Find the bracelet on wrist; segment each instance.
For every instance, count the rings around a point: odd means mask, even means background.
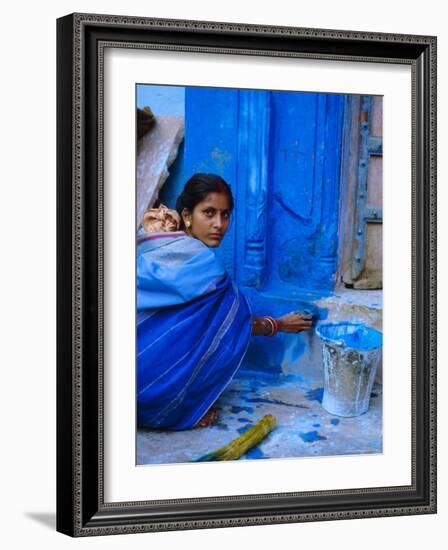
[[[270,328],[270,332],[265,336],[273,337],[272,336],[276,335],[279,329],[277,321],[273,318],[269,316],[264,316],[264,318],[263,318],[268,324]]]

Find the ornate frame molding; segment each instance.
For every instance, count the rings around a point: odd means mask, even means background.
[[[375,517],[436,512],[436,61],[436,37],[193,21],[86,14],[74,14],[58,20],[58,508],[57,530],[73,536],[87,536],[139,532]],[[412,486],[403,487],[279,494],[137,502],[105,503],[103,485],[102,409],[103,401],[103,140],[103,56],[105,47],[278,56],[335,60],[409,64],[412,68],[412,118],[413,132],[412,155],[412,329],[413,333],[412,368]],[[99,116],[96,128],[87,122],[93,111]],[[94,413],[96,421],[87,426],[86,417]],[[128,38],[135,31],[139,31],[132,41]],[[97,314],[89,314],[93,307]]]

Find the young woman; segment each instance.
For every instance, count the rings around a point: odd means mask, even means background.
[[[221,177],[213,174],[195,174],[187,183],[177,202],[175,212],[164,207],[149,210],[144,216],[137,243],[137,414],[139,427],[181,430],[209,424],[214,418],[212,406],[224,390],[238,369],[245,355],[251,334],[273,336],[279,331],[296,332],[309,329],[312,323],[311,317],[294,312],[279,318],[253,316],[246,298],[229,277],[212,250],[219,246],[228,228],[233,204],[231,189]]]

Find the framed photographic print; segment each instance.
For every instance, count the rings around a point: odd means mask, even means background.
[[[79,536],[431,513],[436,512],[436,263],[436,39],[431,37],[83,14],[58,19],[58,479],[57,530]]]

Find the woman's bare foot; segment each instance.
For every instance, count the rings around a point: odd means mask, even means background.
[[[219,414],[217,409],[213,407],[207,411],[207,412],[197,423],[194,427],[194,428],[198,428],[205,427],[212,425],[218,418]]]

